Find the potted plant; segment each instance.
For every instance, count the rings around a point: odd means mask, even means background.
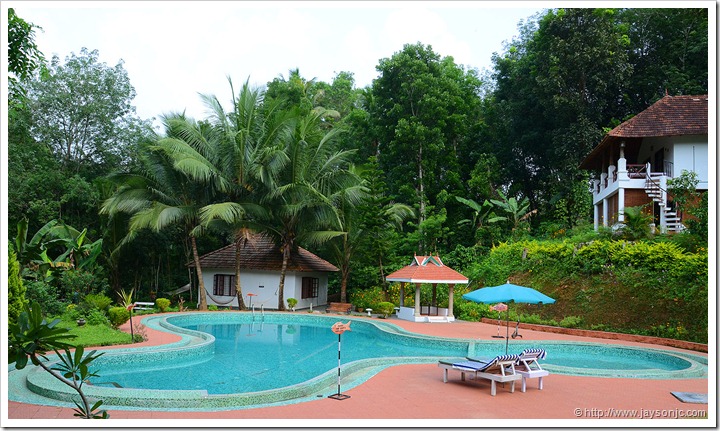
[[[289,307],[292,311],[295,311],[295,306],[297,305],[298,301],[297,299],[293,298],[288,298],[286,301]]]

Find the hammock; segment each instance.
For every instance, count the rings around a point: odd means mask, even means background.
[[[220,300],[217,299],[205,289],[206,295],[212,299],[216,304],[221,305],[227,305],[232,303],[236,298],[237,297],[230,297],[232,298],[228,301],[227,302]]]
[[[165,291],[164,293],[172,296],[173,295],[179,294],[190,290],[190,285],[189,283],[175,290],[171,291]]]

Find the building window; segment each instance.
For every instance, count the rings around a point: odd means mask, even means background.
[[[311,298],[317,298],[319,289],[319,279],[311,277],[302,277],[302,294],[301,299]]]
[[[235,276],[227,274],[217,274],[214,276],[213,291],[213,295],[222,296],[236,296],[235,281]]]

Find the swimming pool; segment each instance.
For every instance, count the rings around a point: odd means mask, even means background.
[[[187,313],[149,317],[142,322],[149,327],[179,333],[183,339],[171,345],[109,351],[95,362],[99,376],[87,388],[88,395],[102,399],[107,406],[192,410],[232,409],[301,401],[333,393],[337,383],[338,338],[330,329],[334,322],[352,320],[351,331],[342,334],[342,390],[358,385],[387,366],[406,363],[435,363],[438,359],[461,358],[468,356],[493,356],[504,353],[504,343],[490,340],[481,341],[423,336],[406,331],[385,321],[310,314],[269,313],[263,316],[246,313],[217,313]],[[542,365],[552,372],[565,374],[641,378],[686,378],[707,376],[707,358],[697,355],[653,349],[600,344],[544,341],[541,346],[548,351],[548,358]],[[26,385],[34,394],[66,402],[73,393],[60,387],[60,383],[43,372],[28,372]],[[514,342],[511,349],[519,351],[526,347],[538,347],[537,343]]]

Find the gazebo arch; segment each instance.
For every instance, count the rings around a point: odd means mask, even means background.
[[[422,315],[420,303],[421,284],[431,284],[433,288],[433,294],[435,299],[435,290],[438,284],[447,284],[449,289],[448,298],[448,308],[443,317],[439,317],[437,320],[450,322],[455,320],[453,312],[453,305],[454,285],[459,284],[468,284],[469,279],[458,272],[443,264],[439,256],[415,256],[410,264],[386,277],[387,282],[400,282],[400,309],[398,313],[398,318],[417,322],[437,321],[430,316],[431,309],[429,307],[427,315]],[[404,307],[404,288],[407,283],[415,284],[415,303],[414,308]],[[441,310],[436,307],[437,312]]]

